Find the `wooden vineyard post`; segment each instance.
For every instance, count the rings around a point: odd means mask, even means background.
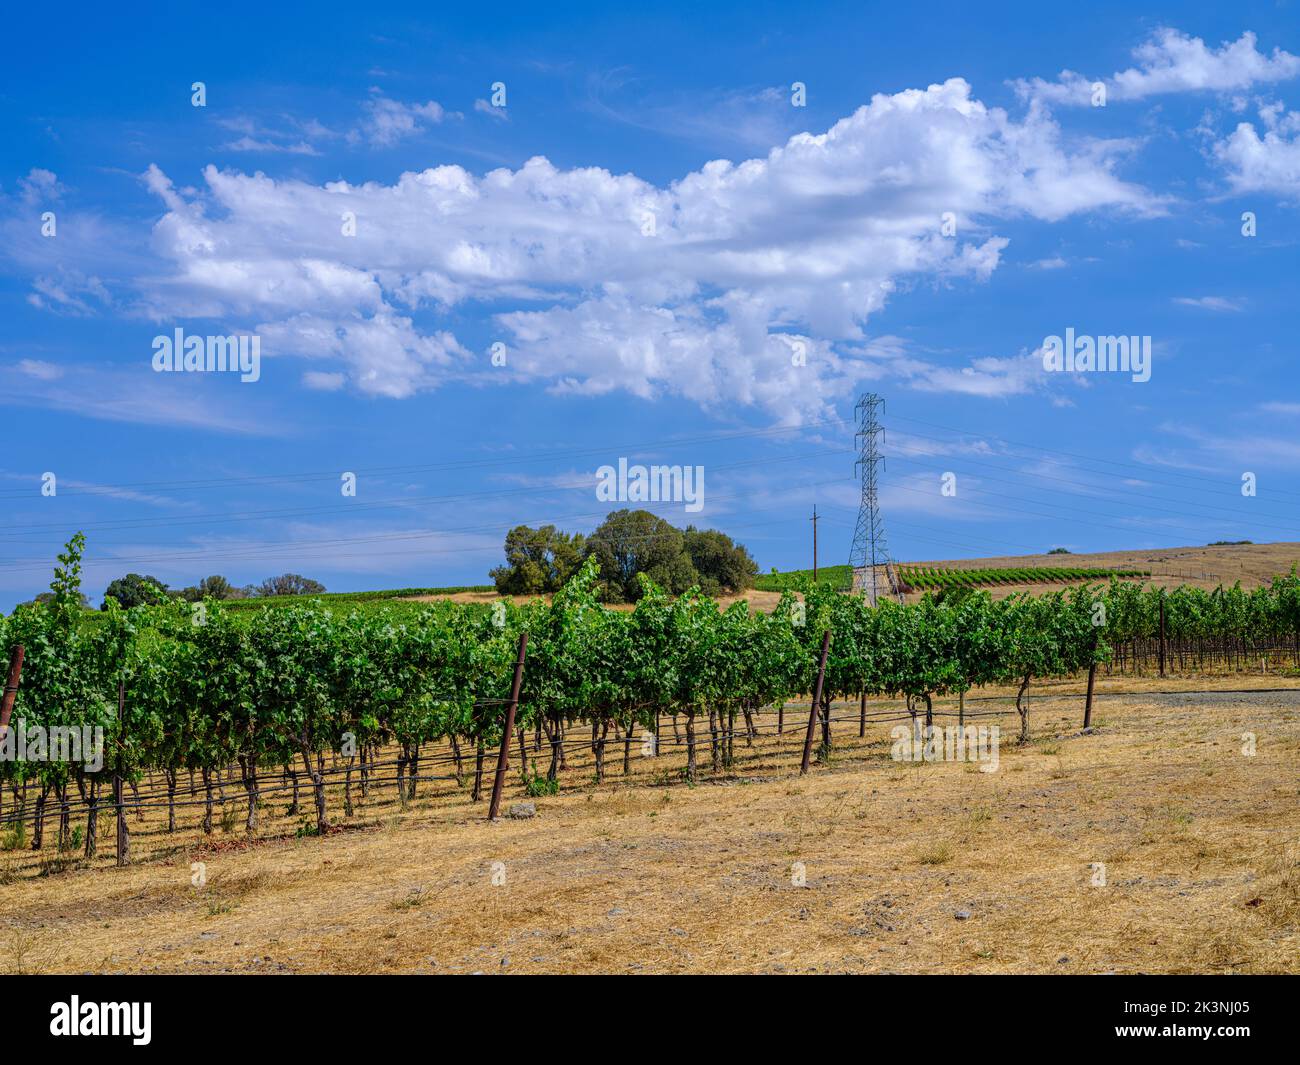
[[[507,767],[510,742],[514,727],[520,692],[528,638],[527,632],[523,632],[520,636],[512,686],[511,697],[508,706],[488,814],[488,819],[493,821],[497,818]]]
[[[24,645],[17,643],[12,653],[8,679],[0,703],[0,741],[3,741],[7,734],[19,683],[25,650]],[[15,828],[21,820],[23,807],[20,803],[19,812],[19,822],[15,822]],[[2,807],[3,795],[0,791],[0,807]],[[25,790],[26,777],[23,781]],[[0,790],[4,786],[0,782]],[[15,785],[15,796],[17,790]]]
[[[1093,701],[1094,687],[1097,664],[1096,659],[1096,653],[1098,641],[1097,635],[1094,631],[1094,636],[1088,674],[1084,721],[1083,722],[1083,729],[1090,728]]]
[[[1159,675],[1162,679],[1165,675],[1166,647],[1165,602],[1164,592],[1162,588],[1159,601],[1159,634],[1158,655]]]
[[[5,684],[3,701],[0,701],[0,742],[9,733],[9,718],[13,713],[13,702],[18,693],[18,680],[22,675],[22,663],[23,645],[18,643],[13,650],[13,658],[9,658],[9,681]],[[0,809],[4,808],[3,784],[0,784]],[[23,794],[23,801],[19,802],[18,809],[20,815],[27,796]],[[26,792],[27,780],[26,775],[22,782],[23,792]],[[16,787],[13,792],[16,797],[18,792]]]
[[[813,738],[816,726],[819,705],[823,688],[824,674],[831,636],[831,631],[827,630],[824,634],[816,683],[811,704],[800,773],[804,776],[808,771],[810,762]]]
[[[119,739],[119,750],[113,780],[113,797],[116,813],[116,864],[123,867],[129,863],[130,855],[129,828],[127,823],[123,801],[122,757],[120,749],[124,739],[124,680],[119,680],[118,705]]]
[[[19,644],[13,649],[7,682],[3,694],[3,698],[0,702],[0,739],[5,735],[9,724],[20,680],[25,651],[24,645]]]
[[[865,734],[867,707],[867,698],[865,690],[862,690],[860,698],[859,738],[864,738]]]

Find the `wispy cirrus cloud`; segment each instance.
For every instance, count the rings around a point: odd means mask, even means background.
[[[266,123],[250,115],[220,116],[216,121],[220,127],[237,136],[221,145],[222,150],[238,152],[255,152],[317,156],[322,153],[313,142],[335,136],[332,132],[315,120],[303,121],[290,116],[281,116],[276,124]]]
[[[1201,462],[1204,466],[1189,465],[1189,468],[1207,468],[1222,472],[1225,462],[1240,470],[1254,469],[1261,465],[1287,469],[1300,469],[1300,443],[1291,436],[1275,436],[1245,432],[1217,433],[1182,423],[1168,421],[1159,427],[1162,432],[1189,442],[1200,453],[1188,459],[1189,463]]]
[[[116,364],[92,363],[54,363],[44,360],[24,359],[12,364],[0,364],[0,403],[11,403],[72,413],[99,420],[170,427],[192,428],[259,437],[289,436],[294,430],[282,417],[272,417],[269,409],[259,410],[246,393],[231,394],[228,388],[243,388],[238,382],[206,380],[203,374],[177,375],[152,373],[147,348],[141,356],[139,369]]]
[[[1173,297],[1173,302],[1180,305],[1223,313],[1233,313],[1242,311],[1245,307],[1243,300],[1211,295],[1199,297]]]
[[[371,96],[364,105],[366,116],[359,127],[348,136],[353,140],[363,139],[375,147],[390,147],[402,140],[417,134],[428,127],[440,124],[450,115],[438,102],[430,100],[424,103],[404,103],[386,96],[377,88],[371,88]]]
[[[473,109],[477,113],[485,114],[490,117],[503,122],[509,122],[509,117],[506,108],[494,106],[489,101],[479,98],[474,101]]]
[[[144,492],[128,486],[110,485],[64,477],[58,480],[58,492],[65,497],[70,493],[81,494],[158,507],[193,510],[196,506],[195,502],[155,493]],[[24,473],[0,472],[0,478],[21,484],[36,485],[41,484],[41,473],[33,470]]]
[[[792,106],[790,89],[775,87],[736,89],[720,92],[705,103],[697,94],[667,94],[649,98],[639,95],[629,99],[624,90],[637,86],[634,78],[622,71],[610,71],[588,77],[583,105],[590,111],[606,119],[669,137],[705,143],[715,148],[766,149],[789,138],[798,129],[800,111]]]
[[[77,316],[91,315],[111,302],[111,296],[100,278],[92,276],[88,277],[75,270],[64,269],[59,276],[38,276],[32,280],[32,290],[27,297],[28,303],[40,309],[49,309]]]

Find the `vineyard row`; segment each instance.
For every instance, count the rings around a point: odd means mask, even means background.
[[[234,766],[244,786],[256,790],[269,767],[298,774],[314,801],[316,830],[327,829],[326,765],[345,753],[393,749],[399,772],[419,778],[422,752],[443,743],[481,758],[514,731],[505,722],[517,710],[516,727],[558,743],[575,727],[591,730],[600,778],[608,735],[653,732],[665,718],[681,731],[686,779],[696,779],[700,728],[711,744],[761,709],[819,690],[825,747],[832,701],[870,696],[903,696],[930,719],[934,698],[996,684],[1014,687],[1022,741],[1030,737],[1028,691],[1031,679],[1068,676],[1123,660],[1154,642],[1179,656],[1221,653],[1245,662],[1263,650],[1291,646],[1300,657],[1300,579],[1293,573],[1256,590],[1180,588],[1168,593],[1116,579],[1041,596],[1017,595],[995,601],[985,593],[876,606],[822,585],[785,593],[772,613],[753,613],[743,601],[723,610],[715,600],[694,592],[671,598],[643,576],[641,597],[630,612],[604,609],[596,599],[598,571],[593,559],[548,603],[465,605],[442,602],[339,613],[313,601],[230,612],[217,602],[120,609],[112,602],[96,625],[85,624],[80,607],[79,542],[74,539],[55,574],[53,603],[21,608],[0,622],[0,646],[12,655],[22,646],[21,681],[14,672],[3,710],[26,730],[67,727],[103,730],[103,767],[93,772],[85,762],[0,759],[0,778],[37,804],[63,809],[79,794],[88,805],[124,805],[123,790],[151,775],[222,774]],[[552,758],[543,779],[554,783],[560,759]],[[0,751],[11,749],[15,729],[6,729]],[[527,665],[518,668],[526,636]]]

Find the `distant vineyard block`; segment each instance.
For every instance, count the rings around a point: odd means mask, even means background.
[[[1066,583],[1108,580],[1112,578],[1130,579],[1151,577],[1150,571],[1134,569],[1112,569],[1097,567],[1018,567],[966,569],[903,565],[898,571],[906,591],[935,591],[950,588]]]

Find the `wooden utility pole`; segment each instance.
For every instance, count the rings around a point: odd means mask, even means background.
[[[813,514],[811,520],[813,528],[813,577],[815,583],[818,575],[817,533],[817,525],[818,517],[816,509],[816,505],[813,506]]]
[[[830,629],[825,631],[821,650],[818,672],[810,710],[800,773],[804,776],[808,771],[810,762],[813,739],[823,687],[824,675],[831,635]]]
[[[526,653],[528,634],[524,631],[520,636],[511,692],[498,760],[488,815],[489,821],[497,818],[507,767],[509,747],[514,728]]]

